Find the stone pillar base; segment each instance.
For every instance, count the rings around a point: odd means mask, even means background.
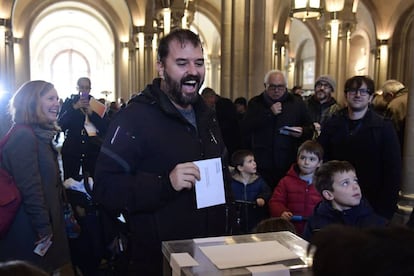
[[[405,224],[408,220],[412,211],[413,211],[414,203],[414,194],[402,194],[400,191],[400,198],[398,204],[397,203],[398,208],[397,212],[394,215],[392,222],[396,224]]]

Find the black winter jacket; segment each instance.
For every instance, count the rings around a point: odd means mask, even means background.
[[[331,97],[327,102],[321,104],[319,101],[317,101],[313,96],[308,99],[305,102],[308,108],[311,118],[312,122],[317,122],[321,124],[321,125],[324,124],[326,120],[330,118],[332,115],[340,109],[340,107],[337,103],[335,99]]]
[[[309,241],[314,233],[331,224],[339,224],[358,227],[361,228],[368,227],[385,226],[388,222],[386,219],[376,214],[372,208],[366,200],[362,199],[361,200],[360,204],[344,211],[340,211],[333,208],[331,202],[326,200],[321,201],[315,208],[313,215],[309,219],[305,227],[304,234],[304,238]]]
[[[65,155],[75,156],[81,159],[81,154],[85,152],[84,146],[89,140],[87,133],[84,128],[85,114],[79,109],[74,109],[72,105],[79,100],[79,95],[72,95],[72,97],[66,100],[62,106],[58,119],[58,123],[62,130],[65,134],[65,139],[62,148],[62,154]],[[102,140],[106,133],[108,127],[109,121],[107,117],[101,118],[97,113],[93,112],[89,117],[89,118],[97,130],[97,134]]]
[[[153,266],[161,266],[161,241],[202,237],[225,234],[226,222],[226,210],[223,205],[201,209],[197,209],[194,189],[189,190],[185,189],[178,192],[173,189],[169,180],[169,174],[177,164],[211,158],[221,157],[224,165],[225,148],[214,112],[208,108],[200,96],[193,106],[196,115],[197,129],[184,118],[160,88],[160,79],[155,79],[152,85],[148,85],[144,91],[129,102],[128,106],[120,111],[111,123],[99,157],[96,168],[94,193],[96,200],[106,208],[114,211],[119,210],[127,210],[129,214],[131,231],[144,252],[146,258],[155,252]],[[230,173],[224,171],[224,176]]]
[[[247,112],[242,122],[243,132],[250,138],[250,146],[254,152],[256,161],[259,168],[273,169],[282,171],[284,175],[295,161],[298,146],[305,140],[311,138],[313,134],[313,126],[308,111],[304,102],[296,97],[289,93],[283,96],[282,107],[283,112],[275,116],[270,109],[271,103],[266,102],[264,92],[259,95],[252,98],[249,102]],[[284,126],[299,126],[303,127],[303,134],[301,138],[296,138],[278,133],[279,129]]]
[[[329,120],[324,125],[318,140],[323,147],[325,152],[324,160],[347,160],[356,167],[357,174],[362,192],[377,213],[391,220],[391,218],[395,211],[402,177],[402,163],[399,144],[397,135],[391,121],[382,117],[369,109],[354,131],[350,131],[347,109],[345,108],[336,114]]]

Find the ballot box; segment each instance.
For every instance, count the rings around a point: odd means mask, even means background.
[[[164,258],[163,270],[165,275],[184,275],[188,276],[197,275],[201,276],[242,275],[253,275],[264,276],[271,275],[275,276],[302,275],[312,275],[310,265],[312,260],[307,255],[308,242],[298,236],[288,231],[274,232],[242,235],[215,237],[185,240],[169,241],[162,242],[162,250]]]

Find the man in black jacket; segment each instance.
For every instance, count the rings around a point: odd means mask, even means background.
[[[77,84],[78,94],[73,95],[64,102],[58,117],[58,123],[65,135],[65,139],[61,150],[63,163],[64,179],[75,178],[86,173],[89,175],[94,175],[96,160],[100,150],[101,141],[105,135],[108,124],[108,119],[102,114],[98,114],[98,111],[92,108],[91,101],[96,101],[90,94],[91,86],[91,82],[89,78],[83,77],[78,79]]]
[[[279,180],[284,176],[293,162],[295,162],[299,145],[305,140],[311,138],[313,134],[313,126],[308,111],[304,102],[300,99],[288,92],[286,79],[282,71],[276,70],[272,70],[267,73],[264,79],[265,91],[251,99],[248,104],[248,108],[244,118],[241,123],[243,133],[248,137],[249,147],[253,150],[256,160],[258,172],[265,180],[269,186],[274,187],[278,184]]]
[[[204,81],[205,70],[202,45],[198,36],[191,31],[179,29],[162,38],[158,50],[158,72],[161,78],[156,78],[142,93],[130,100],[129,104],[112,121],[98,160],[95,178],[95,199],[110,211],[127,211],[131,233],[130,246],[130,275],[162,275],[162,258],[161,241],[220,235],[226,234],[226,207],[222,205],[200,209],[196,208],[195,184],[200,178],[200,171],[193,161],[218,157],[223,159],[225,148],[214,112],[206,106],[198,92]]]
[[[362,192],[377,213],[387,219],[391,219],[397,207],[398,194],[402,178],[402,162],[398,137],[391,120],[385,119],[369,108],[375,89],[374,82],[371,78],[364,76],[354,76],[345,82],[345,95],[347,103],[347,107],[334,114],[324,125],[318,140],[323,147],[325,152],[324,161],[335,160],[347,160],[356,168]]]

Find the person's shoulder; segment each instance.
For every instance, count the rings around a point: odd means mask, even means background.
[[[335,112],[332,112],[330,117],[328,118],[327,119],[324,124],[324,127],[327,127],[333,125],[339,124],[343,124],[348,121],[347,120],[348,112],[346,107],[344,108],[338,107],[338,110],[335,110]]]
[[[12,131],[7,139],[7,137],[3,137],[2,139],[6,139],[7,141],[5,144],[5,148],[12,147],[27,148],[28,147],[35,144],[37,139],[30,125],[14,125]],[[21,147],[21,145],[25,146]]]
[[[366,225],[367,226],[372,225],[383,226],[388,224],[388,220],[385,218],[376,213],[374,209],[373,209],[368,201],[364,198],[362,198],[360,204],[351,208],[357,216],[361,217]]]
[[[316,100],[315,99],[313,95],[303,100],[304,103],[309,106],[318,106],[319,104],[320,103]]]
[[[367,119],[371,126],[376,127],[394,127],[393,124],[392,119],[388,117],[382,115],[378,113],[371,109],[369,109],[367,113]]]
[[[264,92],[261,93],[251,98],[248,102],[248,106],[252,103],[264,102]]]
[[[34,139],[35,136],[34,135],[33,127],[31,125],[25,124],[16,124],[12,127],[11,132],[12,130],[11,137],[15,137],[26,136]]]

